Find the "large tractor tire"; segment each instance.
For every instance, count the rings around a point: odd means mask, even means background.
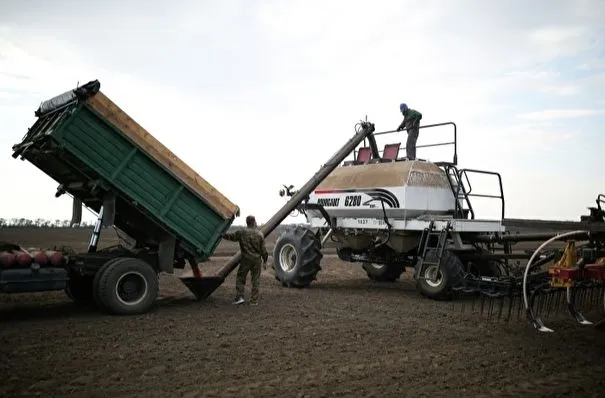
[[[318,237],[308,228],[298,226],[284,232],[276,242],[273,253],[273,260],[276,279],[281,282],[283,286],[301,288],[309,286],[316,278],[317,273],[321,270],[320,263],[323,256],[321,249],[321,243]]]
[[[470,273],[478,277],[500,277],[506,275],[506,271],[498,261],[492,260],[480,259],[467,261],[462,254],[460,258],[464,264],[470,263],[470,267],[467,268]],[[479,249],[475,254],[489,254],[486,250]]]
[[[505,275],[506,273],[505,271],[497,261],[493,261],[487,260],[488,261],[481,262],[476,265],[478,269],[478,273],[480,276],[493,277],[500,277]]]
[[[139,314],[147,312],[155,302],[159,289],[159,280],[157,272],[146,262],[137,258],[123,257],[108,261],[97,273],[94,286],[95,300],[101,309],[111,314],[128,315]]]
[[[366,272],[368,277],[372,280],[378,282],[394,282],[399,279],[406,267],[402,264],[379,264],[364,262],[362,267]]]
[[[447,300],[452,298],[452,288],[457,286],[464,279],[463,264],[459,258],[453,253],[445,249],[442,254],[439,267],[432,265],[426,265],[422,267],[423,269],[422,273],[417,275],[416,286],[419,292],[426,297],[437,300]],[[437,254],[435,250],[429,250],[426,255],[425,262],[435,262],[437,258]]]

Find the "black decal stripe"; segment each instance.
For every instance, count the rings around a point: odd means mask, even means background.
[[[400,204],[397,197],[391,192],[387,190],[383,189],[364,189],[363,192],[370,196],[374,198],[381,198],[393,208],[399,208]]]
[[[393,201],[392,197],[379,193],[369,193],[368,195],[372,197],[374,200],[378,200],[382,201],[389,206],[389,207],[394,208],[398,207],[396,202]]]
[[[398,198],[390,191],[385,189],[378,188],[374,189],[336,189],[316,190],[314,194],[326,194],[330,193],[334,194],[343,193],[364,193],[369,196],[376,200],[382,200],[392,208],[399,208],[400,204]]]

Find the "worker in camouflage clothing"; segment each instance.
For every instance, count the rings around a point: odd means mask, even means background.
[[[420,121],[422,118],[422,113],[410,108],[403,102],[400,106],[400,110],[404,117],[404,119],[397,129],[398,132],[407,129],[408,135],[406,145],[406,155],[408,160],[416,160],[416,144],[419,134]]]
[[[268,253],[266,248],[263,234],[258,230],[256,221],[254,216],[251,215],[246,218],[247,227],[232,233],[226,233],[222,235],[223,238],[232,241],[238,242],[240,247],[241,259],[236,279],[236,296],[233,304],[238,305],[245,302],[244,297],[245,285],[248,272],[251,272],[251,281],[252,285],[250,301],[250,305],[257,305],[259,297],[259,286],[261,270],[262,265],[265,269],[268,257]]]

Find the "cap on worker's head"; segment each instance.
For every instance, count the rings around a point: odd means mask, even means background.
[[[253,227],[256,223],[255,217],[252,215],[250,215],[246,217],[246,223],[248,227]]]
[[[400,106],[400,111],[402,112],[407,110],[408,108],[408,107],[405,103],[401,103]]]

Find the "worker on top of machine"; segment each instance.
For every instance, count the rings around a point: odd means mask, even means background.
[[[261,270],[261,266],[266,267],[268,255],[263,234],[258,230],[256,221],[254,216],[250,215],[246,217],[247,228],[230,233],[226,233],[221,236],[227,240],[238,242],[240,247],[241,259],[236,278],[236,296],[233,304],[238,305],[245,302],[244,297],[246,279],[249,271],[251,274],[251,280],[252,286],[250,300],[250,305],[257,305],[259,297],[259,287]]]
[[[396,131],[400,131],[407,129],[408,136],[406,144],[406,154],[407,160],[416,160],[416,144],[419,134],[420,121],[422,118],[422,113],[410,108],[403,102],[400,106],[400,110],[404,117],[404,119]]]

